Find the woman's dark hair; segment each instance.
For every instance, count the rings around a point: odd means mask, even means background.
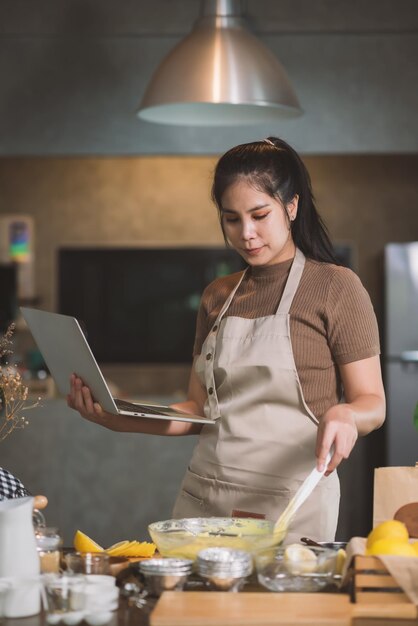
[[[246,180],[257,189],[273,198],[280,200],[285,207],[297,194],[299,198],[296,218],[291,224],[292,236],[296,246],[301,249],[305,256],[314,260],[339,264],[325,225],[315,206],[309,173],[296,151],[283,140],[270,136],[267,140],[238,145],[226,152],[219,160],[215,169],[212,190],[212,198],[217,207],[220,221],[223,232],[221,197],[229,186],[241,180]]]

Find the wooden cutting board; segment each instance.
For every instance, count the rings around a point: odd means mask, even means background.
[[[309,594],[298,593],[242,592],[205,592],[164,592],[150,616],[150,626],[278,626],[282,625],[309,626],[349,626],[351,622],[351,610],[348,596],[340,594],[315,593]]]

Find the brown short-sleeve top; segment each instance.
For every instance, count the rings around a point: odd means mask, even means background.
[[[290,309],[290,330],[295,362],[306,402],[318,419],[329,408],[340,400],[342,390],[337,365],[344,364],[371,357],[380,354],[378,325],[370,298],[356,274],[347,268],[307,259],[299,285]],[[225,315],[252,319],[274,314],[277,310],[291,266],[290,260],[272,266],[252,267],[248,269]],[[204,290],[199,311],[194,349],[194,355],[200,354],[202,345],[226,299],[241,277],[242,273],[236,273],[215,280]]]

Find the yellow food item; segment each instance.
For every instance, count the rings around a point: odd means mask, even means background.
[[[125,540],[115,544],[105,551],[111,556],[140,557],[150,557],[155,553],[156,547],[154,543],[147,542],[129,541]]]
[[[146,542],[130,541],[126,540],[118,542],[106,549],[103,548],[78,529],[74,537],[74,549],[81,553],[92,552],[105,552],[111,556],[142,557],[149,557],[153,556],[156,550],[156,546],[154,543]]]
[[[186,558],[195,560],[199,551],[210,547],[224,547],[251,552],[255,550],[271,547],[277,544],[276,538],[273,534],[269,535],[260,536],[255,541],[253,537],[248,538],[237,535],[233,536],[224,536],[220,535],[210,536],[206,533],[201,533],[188,543],[187,542],[188,537],[186,536],[183,544],[179,542],[179,537],[175,537],[171,545],[169,536],[164,542],[160,542],[158,548],[161,555],[165,557]]]
[[[334,567],[335,574],[340,575],[341,575],[344,567],[347,556],[347,552],[343,549],[339,549],[337,552],[335,563],[335,569]]]
[[[112,556],[121,556],[130,543],[132,543],[127,540],[124,540],[112,545],[108,548],[106,550],[107,553]]]
[[[418,541],[417,541],[412,544],[411,544],[416,554],[417,557],[418,555]]]
[[[114,549],[118,548],[123,545],[125,545],[130,542],[126,541],[128,540],[123,540],[111,545],[110,547],[106,548],[106,552],[107,550],[108,552]]]
[[[77,530],[74,537],[73,543],[75,550],[82,553],[89,552],[103,552],[104,550],[100,545],[95,542],[80,530]]]
[[[150,535],[157,545],[159,553],[165,557],[187,558],[195,560],[199,551],[211,547],[224,547],[252,552],[280,544],[282,537],[273,532],[273,524],[262,520],[251,518],[241,518],[236,524],[220,529],[217,523],[205,525],[205,530],[194,534],[186,529],[171,533],[166,533],[150,527]]]
[[[366,551],[366,555],[378,556],[381,555],[408,556],[416,557],[418,554],[410,543],[401,540],[388,538],[385,538],[374,541],[373,543]]]
[[[409,539],[409,534],[405,524],[397,520],[388,520],[377,525],[368,535],[366,546],[368,550],[377,541],[384,539],[398,540],[407,543]]]
[[[317,557],[315,553],[307,547],[296,543],[288,545],[285,549],[283,557],[286,564],[286,567],[291,574],[298,574],[314,572],[317,568]]]
[[[134,541],[131,546],[129,546],[123,556],[134,557],[150,557],[154,555],[156,548],[155,544],[150,542],[145,542],[147,541],[142,542]]]

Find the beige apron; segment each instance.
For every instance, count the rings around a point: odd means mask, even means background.
[[[196,362],[196,371],[208,394],[204,413],[215,420],[214,425],[204,425],[173,510],[174,517],[223,516],[237,515],[262,517],[272,520],[276,520],[307,475],[316,465],[315,448],[318,421],[305,403],[293,355],[290,333],[289,310],[304,268],[305,258],[301,251],[297,250],[276,315],[253,319],[224,316],[239,286],[240,281],[224,304]],[[298,511],[285,542],[299,541],[303,535],[319,541],[330,541],[334,539],[338,515],[340,493],[338,476],[334,471],[329,477],[323,478],[312,494]]]

